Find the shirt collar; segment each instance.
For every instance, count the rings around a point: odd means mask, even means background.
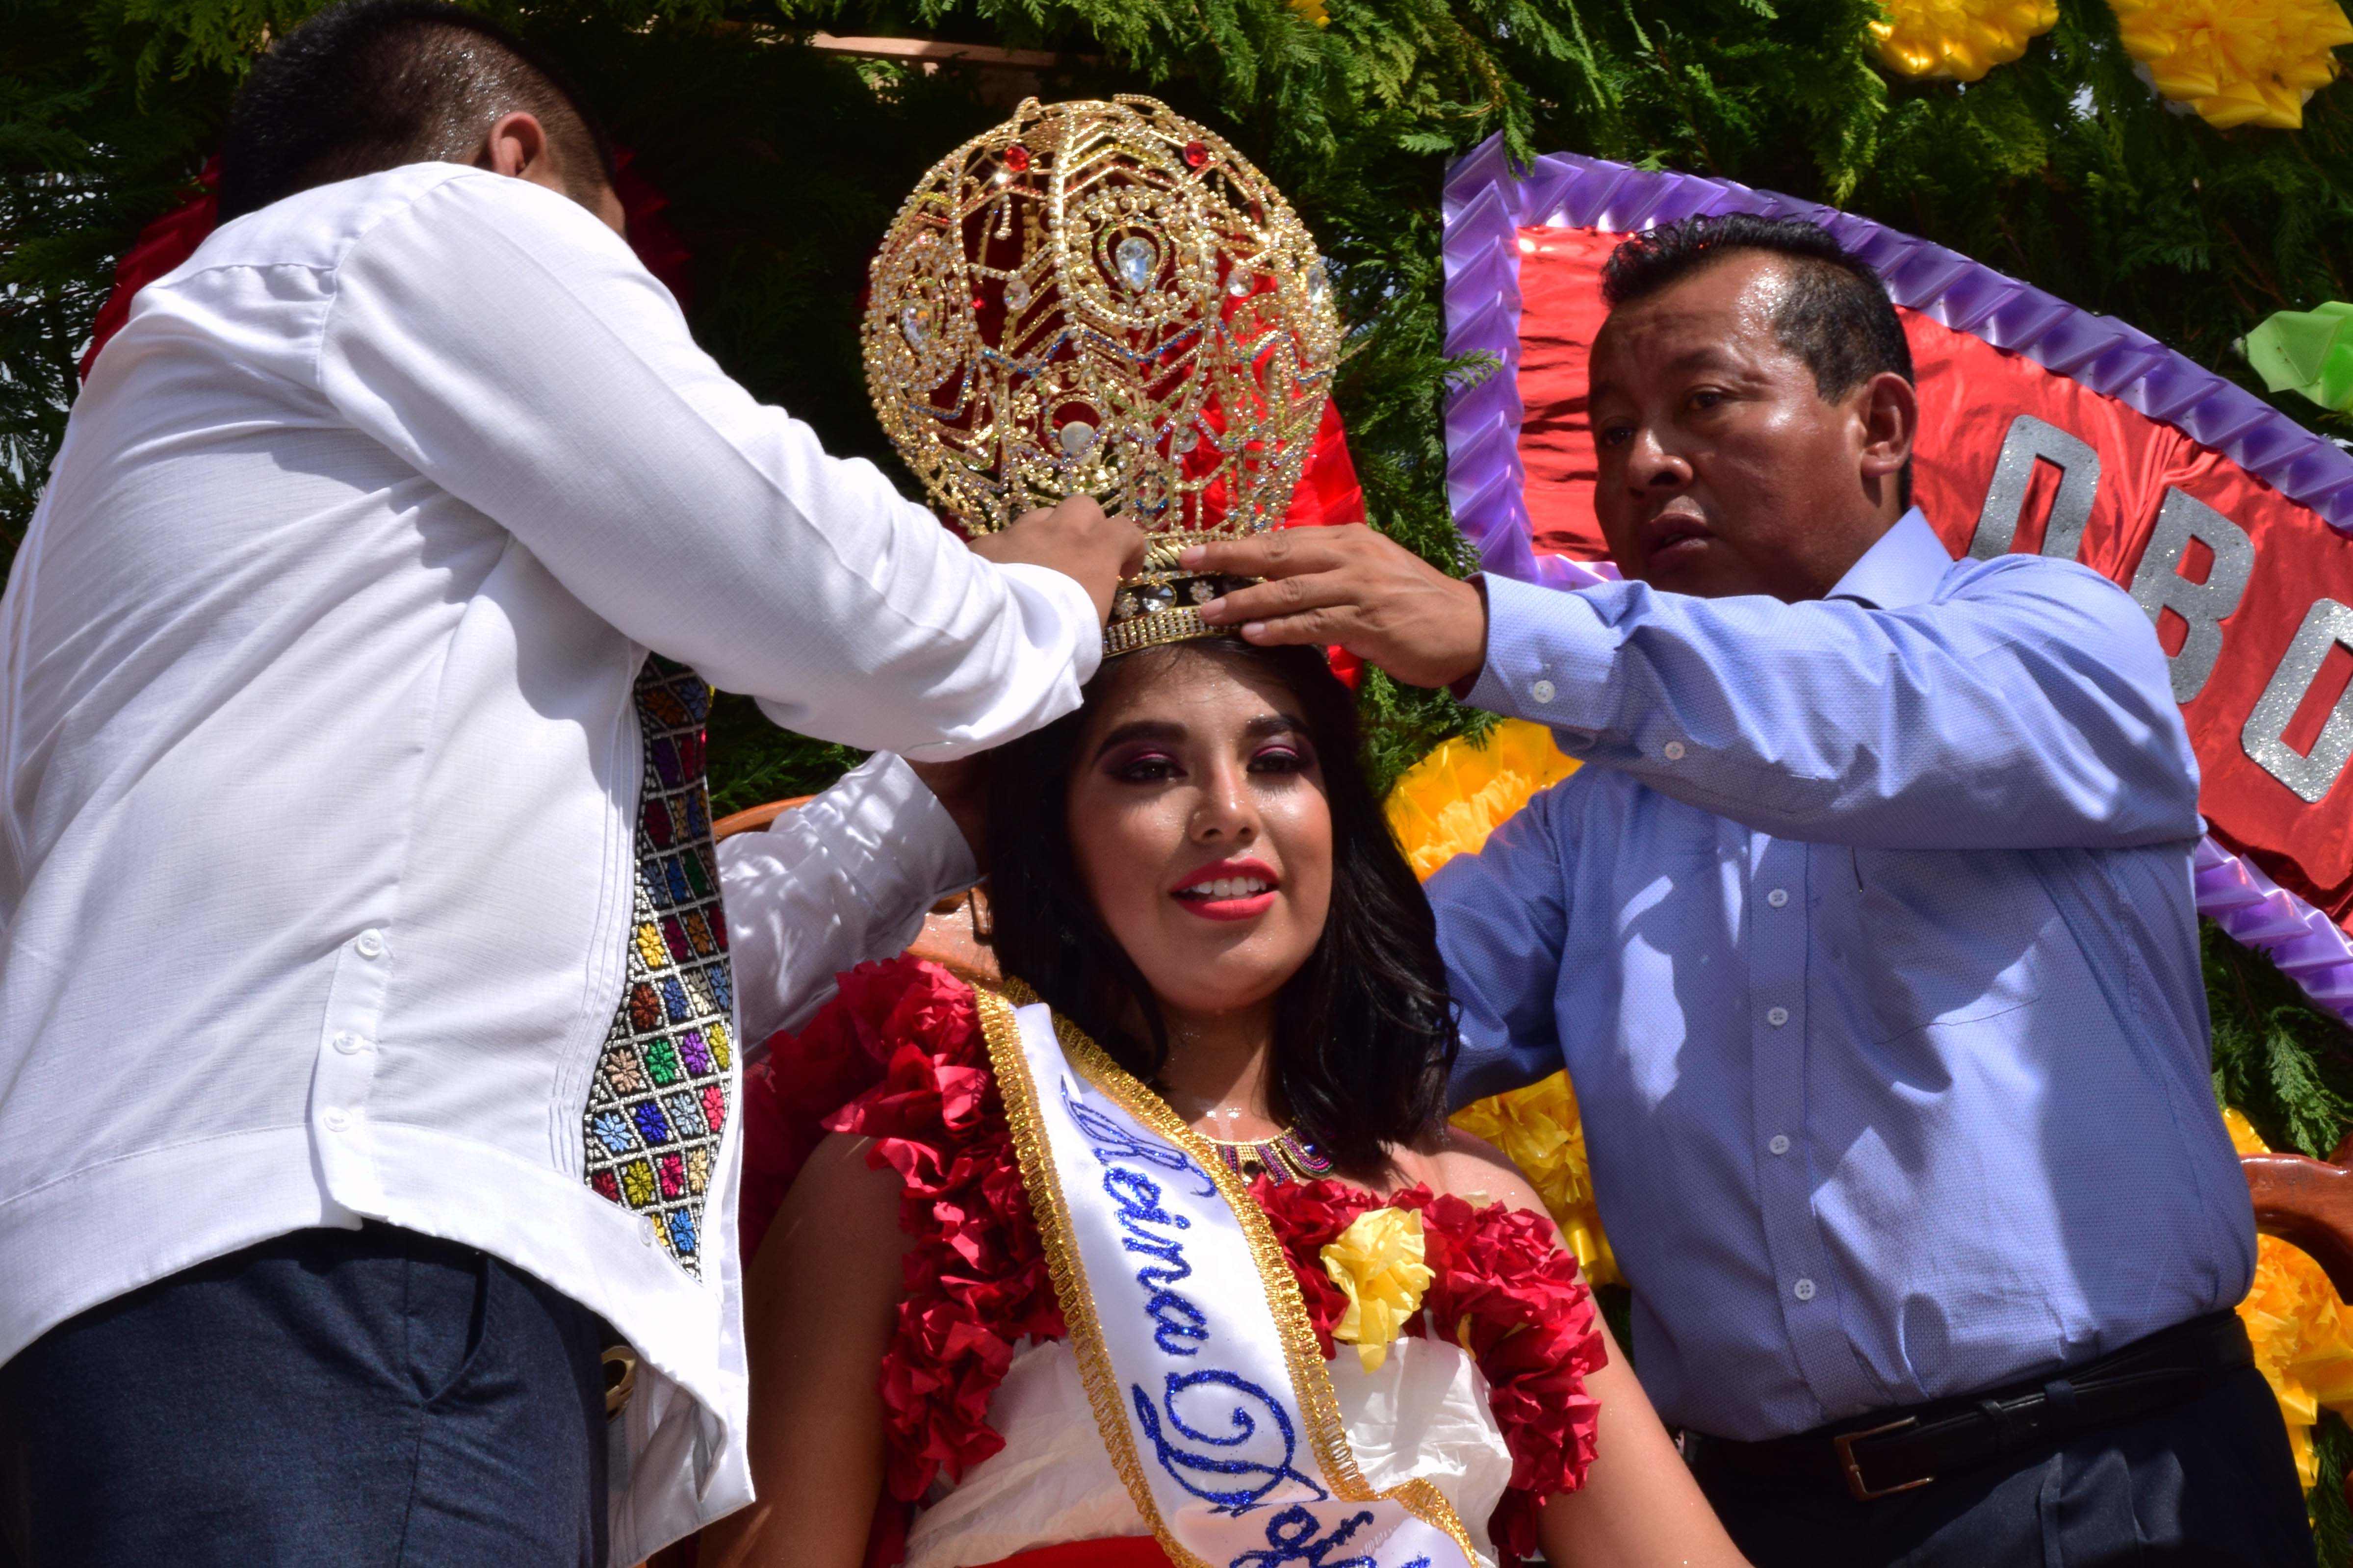
[[[1899,609],[1926,602],[1955,561],[1920,510],[1913,507],[1855,563],[1825,597],[1852,599],[1875,609]]]

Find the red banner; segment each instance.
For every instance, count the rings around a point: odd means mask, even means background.
[[[1904,310],[1921,393],[1922,430],[1915,462],[1915,500],[1957,556],[2024,550],[2080,560],[2128,589],[2155,619],[2203,773],[2201,805],[2215,835],[2343,924],[2353,909],[2353,821],[2343,784],[2353,738],[2353,542],[2227,458],[2176,429],[2017,354]],[[1595,468],[1586,403],[1586,358],[1602,317],[1599,268],[1621,235],[1547,226],[1519,230],[1521,459],[1526,470],[1525,502],[1538,550],[1591,560],[1604,553],[1591,504]]]

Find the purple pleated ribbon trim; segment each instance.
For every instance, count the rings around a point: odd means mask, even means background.
[[[1946,248],[1830,207],[1710,178],[1558,153],[1515,171],[1496,137],[1453,163],[1442,192],[1447,353],[1487,353],[1501,368],[1450,395],[1445,413],[1449,493],[1455,519],[1488,572],[1567,590],[1615,578],[1615,567],[1535,552],[1521,458],[1519,228],[1551,226],[1631,232],[1699,215],[1739,212],[1815,221],[1875,268],[1896,302],[2116,399],[2220,452],[2342,531],[2353,532],[2353,457],[2238,386],[2120,321],[2082,310]],[[2198,844],[2193,863],[2198,910],[2242,944],[2263,952],[2325,1009],[2353,1023],[2353,939],[2321,911],[2208,836]]]

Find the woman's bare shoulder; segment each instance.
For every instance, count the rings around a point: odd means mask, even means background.
[[[793,1268],[787,1258],[834,1268],[894,1273],[910,1241],[898,1226],[903,1184],[898,1173],[887,1165],[875,1166],[868,1159],[873,1138],[836,1132],[828,1134],[807,1158],[760,1248],[759,1271]]]
[[[1424,1182],[1436,1192],[1454,1195],[1478,1207],[1496,1202],[1550,1218],[1539,1195],[1516,1167],[1495,1145],[1451,1126],[1398,1152],[1395,1159],[1406,1183]]]

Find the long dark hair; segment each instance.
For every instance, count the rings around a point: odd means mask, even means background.
[[[1334,830],[1334,873],[1330,913],[1317,947],[1278,994],[1272,1067],[1273,1089],[1296,1128],[1348,1171],[1373,1173],[1387,1163],[1384,1145],[1408,1145],[1438,1129],[1458,1038],[1430,905],[1389,832],[1361,765],[1354,700],[1314,648],[1257,647],[1222,637],[1121,657],[1096,674],[1080,710],[1000,750],[992,771],[987,834],[993,861],[988,892],[994,951],[1003,972],[1020,977],[1137,1078],[1155,1079],[1169,1054],[1166,1018],[1145,976],[1107,930],[1082,884],[1068,831],[1068,794],[1092,706],[1113,682],[1149,675],[1147,662],[1198,656],[1231,660],[1276,677],[1300,701],[1324,783]]]

